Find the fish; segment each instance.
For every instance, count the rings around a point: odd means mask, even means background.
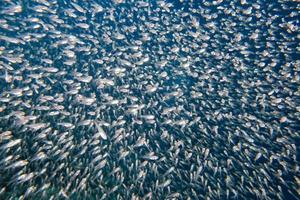
[[[299,57],[299,1],[234,0],[172,1],[119,0],[107,1],[52,0],[18,1],[5,0],[1,2],[0,17],[0,199],[28,199],[32,198],[51,199],[299,199],[299,166],[298,151],[300,106],[299,101],[300,62]]]
[[[106,134],[102,127],[98,124],[97,120],[95,123],[94,121],[94,123],[96,127],[98,132],[94,135],[94,138],[97,138],[99,135],[103,140],[107,140],[108,139]]]

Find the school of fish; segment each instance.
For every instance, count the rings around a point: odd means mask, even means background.
[[[299,25],[300,3],[296,0],[278,0],[274,1],[256,0],[157,0],[24,0],[0,0],[0,199],[6,200],[39,199],[51,200],[62,199],[125,199],[137,200],[144,199],[207,199],[264,199],[268,200],[283,199],[300,199],[299,141],[300,127],[300,40]]]

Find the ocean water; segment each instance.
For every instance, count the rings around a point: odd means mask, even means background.
[[[136,1],[132,0],[98,1],[41,0],[29,1],[0,0],[0,199],[289,199],[299,199],[300,188],[299,159],[299,118],[300,114],[299,53],[299,1],[224,1]]]

